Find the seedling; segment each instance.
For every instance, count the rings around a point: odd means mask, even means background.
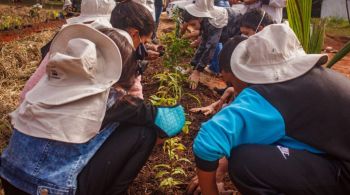
[[[169,191],[174,188],[178,188],[178,184],[179,185],[184,183],[184,179],[187,175],[185,171],[181,166],[181,162],[183,162],[192,163],[186,158],[184,158],[179,155],[187,148],[182,144],[180,142],[180,138],[177,137],[166,140],[164,143],[163,148],[164,153],[166,153],[170,161],[170,164],[160,164],[153,167],[154,170],[158,170],[158,172],[155,177],[156,177],[156,179],[160,180],[160,184],[159,186],[162,190]]]

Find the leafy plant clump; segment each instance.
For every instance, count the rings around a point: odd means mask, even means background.
[[[175,68],[175,67],[180,65],[181,64],[183,59],[192,56],[194,52],[193,48],[190,47],[190,41],[183,39],[177,37],[175,32],[171,32],[166,34],[161,37],[161,42],[165,45],[166,49],[166,50],[165,54],[163,58],[164,66],[168,68]]]
[[[171,163],[167,164],[159,164],[153,167],[153,169],[158,171],[155,177],[160,180],[160,182],[159,186],[162,190],[167,191],[172,191],[173,188],[178,188],[178,185],[183,184],[183,180],[182,177],[186,177],[187,175],[185,171],[182,166],[182,163],[186,162],[187,163],[192,163],[186,158],[180,157],[180,153],[187,149],[186,148],[183,144],[180,143],[180,138],[176,137],[175,138],[169,139],[164,142],[163,148],[163,152],[166,153]]]

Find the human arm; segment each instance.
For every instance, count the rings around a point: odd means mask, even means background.
[[[225,156],[230,159],[231,149],[243,144],[272,144],[279,140],[285,136],[285,130],[284,121],[281,115],[270,103],[254,90],[248,88],[242,91],[238,97],[230,104],[224,108],[210,119],[207,123],[203,123],[194,141],[193,149],[196,159],[196,164],[198,168],[207,171],[212,171],[217,169],[218,164],[218,160]]]
[[[204,171],[200,169],[197,169],[197,174],[200,188],[203,195],[218,195],[219,193],[216,183],[216,170],[214,171]]]
[[[113,122],[117,122],[142,126],[145,126],[156,129],[159,137],[164,138],[172,137],[179,133],[183,127],[185,123],[185,116],[183,107],[179,105],[169,107],[154,106],[150,104],[145,103],[143,99],[129,95],[125,95],[121,98],[116,97],[116,102],[110,101],[111,97],[107,103],[107,111],[102,124],[102,128],[107,124]]]
[[[222,28],[216,28],[212,25],[209,23],[208,19],[205,19],[202,23],[202,28],[201,41],[199,46],[196,51],[194,58],[191,60],[191,64],[194,68],[194,70],[203,71],[205,67],[210,61],[214,55],[216,47],[219,42],[221,36],[222,30]]]
[[[194,30],[192,31],[188,32],[190,33],[186,33],[181,37],[185,39],[189,39],[196,38],[197,39],[200,34],[200,31],[198,30]]]
[[[203,21],[203,28],[202,39],[199,46],[196,51],[195,55],[191,62],[191,64],[194,68],[194,70],[190,76],[189,78],[190,86],[191,89],[196,89],[198,85],[199,81],[200,72],[202,72],[206,66],[210,61],[214,55],[216,47],[219,42],[221,36],[222,30],[222,28],[216,28],[210,24],[208,20]]]
[[[228,193],[231,191],[226,191],[224,187],[224,178],[228,170],[228,162],[226,158],[222,158],[219,162],[219,165],[216,171],[216,184],[218,191],[221,194]],[[187,187],[186,192],[188,194],[192,194],[196,195],[201,193],[201,189],[199,185],[198,175],[196,175],[196,176],[192,178],[190,183]]]
[[[193,108],[189,110],[192,112],[196,112],[194,113],[201,112],[207,116],[207,115],[214,114],[219,111],[220,111],[224,104],[231,102],[234,99],[235,95],[235,91],[233,87],[228,87],[220,98],[220,99],[213,103],[208,106],[197,108]]]

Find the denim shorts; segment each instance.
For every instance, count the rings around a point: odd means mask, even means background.
[[[81,144],[68,143],[45,139],[33,137],[22,133],[18,130],[14,129],[9,145],[4,151],[1,156],[0,177],[6,180],[17,188],[30,194],[74,195],[77,188],[77,177],[80,172],[104,142],[118,126],[118,123],[110,123],[103,130],[88,142]]]

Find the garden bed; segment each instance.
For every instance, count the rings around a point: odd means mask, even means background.
[[[2,151],[6,145],[11,134],[9,122],[7,115],[17,107],[18,103],[18,95],[25,82],[35,70],[40,60],[40,48],[51,39],[64,22],[62,21],[51,21],[49,22],[42,22],[29,28],[0,32],[0,135],[0,150]],[[193,163],[182,163],[181,166],[186,174],[182,184],[174,188],[161,191],[159,187],[160,181],[156,179],[157,171],[153,168],[159,164],[170,164],[168,156],[164,154],[162,146],[156,146],[148,161],[130,187],[129,194],[183,194],[188,183],[195,174],[195,167],[192,150],[192,143],[197,133],[201,123],[209,119],[201,114],[194,114],[187,111],[191,108],[199,106],[199,103],[189,96],[184,96],[180,102],[186,108],[187,120],[191,121],[190,129],[189,133],[180,135],[180,141],[187,148],[180,153]],[[143,85],[144,95],[147,100],[159,90],[159,83],[153,76],[167,71],[163,64],[163,60],[161,59],[151,63],[145,73],[143,79]],[[186,83],[182,87],[184,93],[188,93],[195,94],[198,98],[201,105],[207,105],[218,99],[218,96],[213,93],[208,87],[201,85],[193,92]],[[333,68],[350,77],[350,66],[349,55]],[[325,45],[339,49],[346,42],[343,38],[327,36]],[[163,15],[161,19],[160,33],[164,30],[169,31],[174,28],[174,24]],[[228,189],[234,189],[227,177],[225,184]],[[190,61],[190,56],[181,60],[185,63]],[[203,81],[217,78],[210,77],[207,75]]]

